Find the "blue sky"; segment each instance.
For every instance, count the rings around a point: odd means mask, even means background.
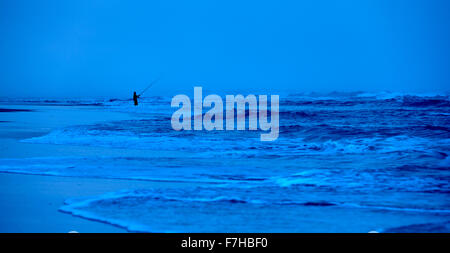
[[[45,1],[0,0],[0,96],[78,97],[83,96],[104,96],[119,97],[128,96],[134,90],[142,90],[148,82],[162,74],[164,78],[148,92],[169,95],[193,90],[193,86],[200,85],[210,92],[248,90],[254,92],[276,93],[283,90],[324,92],[331,91],[372,91],[387,90],[405,92],[445,92],[449,90],[450,70],[450,1],[440,0],[420,1],[412,0],[374,1],[325,0],[311,1],[127,1]]]

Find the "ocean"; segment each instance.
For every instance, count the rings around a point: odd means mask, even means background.
[[[87,155],[81,152],[20,158],[0,158],[0,172],[56,176],[158,181],[183,183],[178,187],[166,188],[136,189],[132,188],[97,196],[67,199],[60,211],[87,219],[100,221],[125,228],[132,232],[407,232],[450,232],[450,96],[441,94],[360,93],[335,93],[326,94],[308,93],[288,93],[280,96],[279,114],[280,122],[278,140],[270,142],[260,142],[261,131],[174,131],[169,120],[176,109],[170,107],[171,97],[159,96],[141,98],[139,106],[134,106],[131,100],[114,99],[1,99],[0,104],[45,107],[76,107],[94,114],[109,111],[121,114],[123,118],[53,128],[41,135],[21,138],[20,143],[89,147],[95,147],[116,152],[100,152]]]

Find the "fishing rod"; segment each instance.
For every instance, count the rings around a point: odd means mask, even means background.
[[[151,82],[138,96],[140,96],[151,87],[161,79],[161,77],[158,77],[158,78]]]

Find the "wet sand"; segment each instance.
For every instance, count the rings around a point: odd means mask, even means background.
[[[78,178],[47,176],[0,173],[0,232],[58,232],[65,233],[70,231],[87,232],[103,232],[107,233],[120,232],[128,232],[125,230],[111,225],[84,219],[57,211],[63,205],[65,200],[69,198],[101,194],[111,191],[136,187],[141,188],[151,187],[151,182],[140,181],[99,179]]]
[[[126,230],[110,225],[77,217],[58,211],[66,199],[75,197],[95,195],[118,190],[132,188],[148,188],[158,183],[154,182],[123,180],[65,177],[0,173],[0,232],[60,232],[65,233],[70,231],[87,232],[127,232]],[[2,105],[0,119],[3,123],[0,127],[0,158],[18,158],[63,155],[80,152],[83,148],[70,146],[30,144],[19,142],[23,139],[43,135],[56,128],[68,125],[92,122],[113,118],[123,118],[123,114],[109,112],[91,117],[89,110],[79,110],[75,108],[60,107],[54,106],[48,107],[21,105]],[[102,151],[84,148],[85,152],[95,154]],[[61,117],[61,110],[64,110],[65,117]]]

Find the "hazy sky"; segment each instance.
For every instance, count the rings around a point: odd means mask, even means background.
[[[152,79],[163,73],[162,81],[147,92],[157,94],[173,94],[183,91],[193,91],[193,86],[200,85],[212,92],[222,90],[236,90],[267,91],[273,94],[280,90],[309,91],[352,91],[356,90],[375,91],[380,90],[426,92],[449,91],[450,71],[450,0],[410,0],[362,1],[358,0],[272,1],[215,1],[211,0],[199,1],[92,1],[0,0],[0,96],[34,96],[55,97],[104,96],[119,97],[128,96],[134,90],[142,90]]]

